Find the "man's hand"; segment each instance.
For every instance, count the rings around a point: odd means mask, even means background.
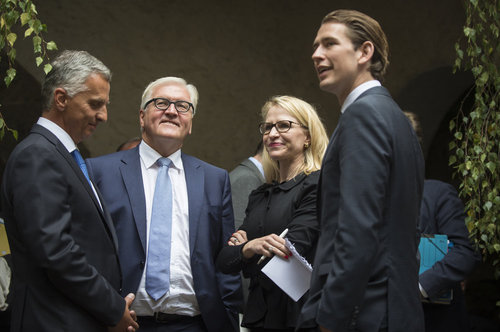
[[[135,332],[139,327],[136,321],[137,317],[134,311],[130,311],[129,308],[135,298],[135,294],[131,293],[124,298],[126,302],[125,310],[121,319],[116,326],[112,327],[108,327],[108,332]]]
[[[327,329],[322,326],[319,326],[321,332],[331,332],[331,331]]]

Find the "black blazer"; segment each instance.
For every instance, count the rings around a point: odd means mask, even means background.
[[[316,256],[314,261],[309,298],[303,308],[301,322],[312,320],[334,331],[358,330],[363,331],[376,331],[388,325],[389,331],[423,331],[423,317],[418,286],[418,263],[416,258],[419,238],[418,223],[424,172],[424,161],[418,140],[408,120],[384,87],[374,87],[361,94],[345,111],[328,146],[322,166],[318,197],[318,212],[321,230]]]
[[[250,196],[245,219],[240,229],[246,231],[249,241],[272,233],[279,235],[285,228],[289,229],[287,237],[295,246],[298,252],[311,262],[318,236],[318,227],[316,211],[316,195],[319,171],[309,175],[301,174],[289,181],[284,183],[264,184],[252,192]],[[227,246],[220,253],[217,260],[217,267],[227,273],[243,270],[244,276],[251,279],[249,289],[249,294],[243,317],[242,326],[253,328],[279,329],[295,327],[305,296],[296,303],[266,276],[261,270],[268,260],[258,265],[256,264],[260,257],[258,254],[248,261],[241,256],[241,246]]]
[[[431,234],[446,234],[453,245],[445,257],[419,276],[419,281],[430,298],[436,297],[442,291],[453,289],[453,299],[450,305],[424,303],[425,328],[427,332],[447,330],[457,332],[470,330],[465,301],[460,285],[474,269],[481,259],[480,254],[475,251],[469,239],[469,234],[465,224],[465,218],[464,207],[454,187],[446,183],[435,180],[425,180],[421,209],[420,226],[422,233]]]
[[[7,164],[2,183],[1,200],[10,247],[12,252],[14,288],[15,294],[12,305],[12,318],[11,331],[57,331],[73,332],[78,331],[106,331],[106,326],[116,325],[125,311],[125,302],[118,292],[121,285],[121,275],[117,252],[117,241],[109,214],[101,209],[90,186],[79,167],[59,140],[50,131],[36,124],[28,137],[18,144],[12,153]]]

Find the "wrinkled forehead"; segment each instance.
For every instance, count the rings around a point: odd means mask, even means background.
[[[189,91],[188,92],[187,87],[182,84],[173,82],[169,82],[160,85],[153,88],[151,98],[166,98],[173,101],[180,100],[191,102]]]

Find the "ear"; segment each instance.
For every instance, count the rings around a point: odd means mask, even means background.
[[[365,41],[357,50],[360,54],[358,61],[359,64],[364,64],[368,63],[372,59],[374,52],[374,46],[372,42],[370,41]]]
[[[140,126],[142,131],[144,128],[144,121],[145,111],[142,109],[140,109]]]
[[[54,90],[53,99],[54,97],[53,104],[54,106],[57,111],[64,111],[66,107],[69,97],[67,94],[66,90],[62,88],[57,88]]]

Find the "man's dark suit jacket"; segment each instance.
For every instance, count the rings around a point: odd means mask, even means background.
[[[318,212],[321,230],[315,258],[309,298],[302,310],[302,321],[313,320],[333,331],[357,330],[362,331],[376,331],[388,324],[388,331],[423,331],[423,318],[418,285],[418,270],[417,253],[419,236],[418,221],[424,174],[424,161],[418,140],[405,116],[384,87],[374,87],[364,92],[345,110],[332,137],[324,157],[318,193]]]
[[[102,211],[92,189],[77,164],[61,142],[51,132],[36,124],[29,135],[14,149],[7,164],[2,183],[1,200],[13,262],[14,296],[12,307],[12,318],[11,331],[57,331],[73,332],[106,331],[106,326],[116,325],[125,311],[125,302],[119,293],[121,277],[117,251],[117,240],[111,220],[106,210]]]
[[[475,251],[469,239],[469,234],[465,224],[465,218],[464,207],[455,189],[449,184],[435,180],[425,180],[421,209],[420,227],[423,234],[445,234],[453,244],[444,258],[420,275],[419,282],[431,299],[437,296],[440,292],[453,289],[453,299],[450,305],[423,303],[426,332],[439,331],[470,331],[464,297],[459,283],[466,279],[480,261],[480,254]]]
[[[189,204],[189,229],[191,264],[195,292],[202,316],[206,326],[210,332],[234,331],[239,327],[237,314],[242,304],[241,281],[239,274],[224,274],[215,270],[215,261],[219,252],[234,231],[234,225],[229,178],[227,172],[191,156],[182,154]],[[89,173],[101,191],[105,202],[109,207],[116,230],[120,246],[119,255],[122,260],[122,272],[124,276],[123,289],[124,294],[137,291],[145,265],[146,257],[146,207],[138,147],[133,149],[87,160]]]

